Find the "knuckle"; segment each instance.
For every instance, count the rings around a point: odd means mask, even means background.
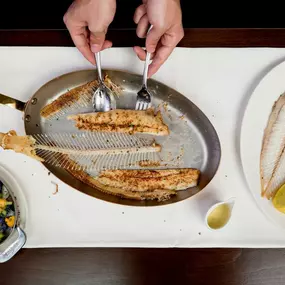
[[[136,13],[139,13],[140,14],[144,12],[144,7],[145,6],[141,5],[136,9]]]
[[[182,40],[185,34],[183,27],[179,27],[179,29],[177,29],[177,33],[176,31],[174,38],[176,40],[174,41],[178,43],[179,42]]]
[[[155,31],[160,32],[164,30],[165,28],[165,21],[164,19],[154,18],[156,19],[152,19],[151,23],[153,26],[153,30],[157,30]]]
[[[159,41],[155,38],[147,38],[146,47],[149,48],[155,48],[158,42]]]
[[[67,24],[69,20],[69,17],[68,13],[65,13],[63,17],[63,21],[66,25]]]
[[[181,36],[184,36],[185,34],[183,27],[182,26],[180,32]]]
[[[185,35],[185,34],[183,27],[178,35],[179,41],[183,39]]]
[[[91,38],[93,39],[102,40],[106,37],[105,36],[104,32],[99,32],[90,30],[91,32]]]
[[[162,33],[165,29],[164,23],[159,21],[155,24],[157,25],[154,25],[154,26],[158,32]]]
[[[162,62],[163,62],[165,58],[161,55],[159,54],[158,53],[155,57],[155,61],[156,65],[160,65],[161,63]]]
[[[95,37],[105,37],[106,34],[108,30],[108,26],[104,25],[98,25],[97,23],[93,23],[88,26],[88,27],[91,33],[95,35],[97,36]]]
[[[136,30],[136,33],[139,38],[141,35],[141,31],[139,25]]]

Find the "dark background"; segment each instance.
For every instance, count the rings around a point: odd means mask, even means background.
[[[222,4],[221,1],[203,1],[181,0],[181,4],[183,13],[183,22],[184,28],[265,28],[269,27],[274,28],[278,28],[285,27],[285,21],[283,13],[283,2],[272,1],[266,2],[258,1],[228,1]],[[65,29],[62,17],[72,1],[68,0],[28,1],[19,1],[2,0],[0,6],[0,29]],[[114,20],[110,28],[115,29],[135,28],[132,18],[136,7],[140,5],[141,0],[117,0],[117,12]]]

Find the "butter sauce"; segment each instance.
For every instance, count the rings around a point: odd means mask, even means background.
[[[221,204],[221,205],[216,207],[215,209],[210,212],[208,217],[207,220],[209,227],[214,229],[218,229],[222,227],[228,222],[231,215],[231,211],[230,207],[226,204]]]
[[[206,221],[208,227],[215,230],[220,229],[226,225],[230,219],[234,202],[230,201],[231,202],[225,202],[219,203],[215,205],[210,208],[207,214]]]

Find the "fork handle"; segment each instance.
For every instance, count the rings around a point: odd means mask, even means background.
[[[143,76],[143,86],[146,87],[147,87],[147,80],[148,70],[150,59],[151,54],[148,52],[147,51],[146,58],[144,67]]]
[[[148,51],[146,54],[146,58],[144,67],[143,76],[143,87],[145,87],[146,89],[147,85],[147,81],[148,69],[151,55]],[[153,27],[153,26],[152,24],[148,30],[147,35]]]

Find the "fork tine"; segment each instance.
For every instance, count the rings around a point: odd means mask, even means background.
[[[147,110],[150,106],[152,104],[138,100],[136,104],[136,110]]]
[[[136,110],[140,110],[140,101],[137,101],[136,106]]]

